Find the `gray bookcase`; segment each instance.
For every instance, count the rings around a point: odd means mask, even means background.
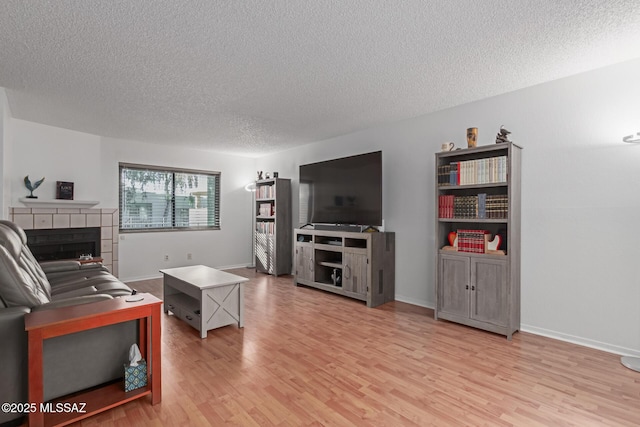
[[[435,318],[451,321],[501,334],[511,339],[513,333],[520,329],[520,310],[521,156],[522,148],[512,143],[503,143],[435,154],[436,177],[435,202],[436,303]],[[484,253],[461,252],[449,245],[449,233],[465,230],[486,230],[492,237],[499,234],[503,240],[498,252]],[[446,168],[451,166],[454,162],[464,176],[462,183],[452,182]],[[486,205],[483,216],[475,197],[480,197],[480,204]],[[450,197],[446,201],[441,196]],[[452,206],[452,196],[456,200]],[[485,197],[488,202],[481,202]]]
[[[292,231],[292,208],[291,183],[290,179],[275,178],[256,181],[255,206],[256,223],[255,236],[255,261],[256,271],[272,274],[276,276],[283,274],[290,274],[292,269]]]

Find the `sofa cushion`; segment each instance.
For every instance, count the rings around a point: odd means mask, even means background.
[[[47,278],[44,272],[35,258],[27,245],[27,236],[23,229],[18,226],[14,223],[6,220],[0,220],[0,227],[6,227],[6,230],[0,230],[0,246],[6,241],[11,247],[11,251],[20,267],[24,269],[39,285],[49,298],[51,297],[51,288]]]
[[[19,267],[13,257],[4,246],[0,246],[0,284],[0,296],[4,301],[5,305],[9,307],[19,306],[32,307],[47,303],[51,300],[37,281],[27,272],[23,269]],[[2,230],[0,225],[0,235]]]

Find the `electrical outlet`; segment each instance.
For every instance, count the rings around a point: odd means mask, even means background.
[[[192,260],[192,253],[187,253],[187,260]]]
[[[169,261],[169,255],[165,255],[164,258],[165,261]]]

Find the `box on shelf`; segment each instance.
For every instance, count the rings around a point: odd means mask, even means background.
[[[143,387],[147,386],[147,366],[146,361],[143,360],[139,362],[137,366],[130,366],[129,364],[125,364],[124,367],[125,377],[124,375],[125,388],[125,392],[127,392]]]

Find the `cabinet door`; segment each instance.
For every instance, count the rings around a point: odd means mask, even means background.
[[[314,265],[313,254],[313,247],[309,245],[298,244],[296,247],[296,274],[298,279],[310,281],[314,281],[313,270]]]
[[[367,270],[368,264],[366,255],[346,252],[343,255],[343,289],[346,291],[353,292],[362,295],[366,295],[368,283],[367,278]]]
[[[438,290],[437,303],[439,311],[468,318],[469,316],[469,275],[470,261],[469,257],[440,255],[439,260]]]
[[[508,319],[508,300],[507,265],[506,261],[486,259],[472,259],[471,264],[471,318],[475,320],[486,322],[506,327]]]

